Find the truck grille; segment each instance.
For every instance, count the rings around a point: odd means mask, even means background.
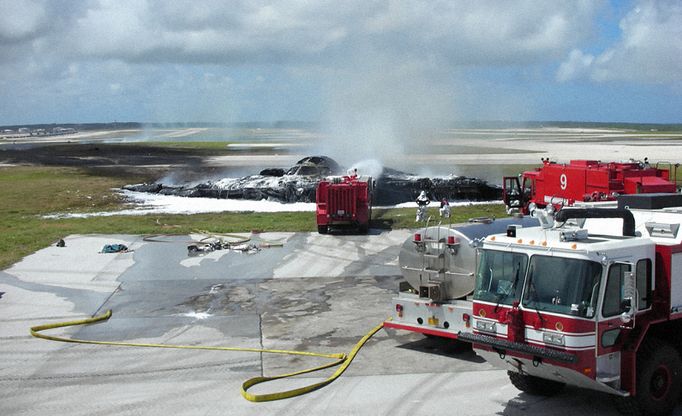
[[[328,211],[333,218],[350,218],[355,216],[355,210],[356,192],[354,188],[342,186],[336,186],[329,190]]]

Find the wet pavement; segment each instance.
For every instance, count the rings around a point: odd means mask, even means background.
[[[323,414],[328,415],[424,415],[444,412],[462,415],[545,415],[616,415],[606,395],[570,388],[552,398],[533,397],[518,391],[508,382],[505,372],[495,369],[465,347],[411,333],[382,329],[363,349],[345,374],[333,384],[305,396],[276,402],[250,403],[238,393],[242,382],[254,376],[286,373],[320,364],[325,360],[242,352],[174,350],[55,343],[30,337],[29,327],[43,323],[84,318],[111,308],[114,316],[106,323],[51,332],[96,340],[287,349],[322,352],[349,352],[358,339],[390,314],[390,302],[400,279],[397,262],[399,247],[411,233],[406,229],[363,236],[296,233],[243,234],[262,249],[252,254],[221,249],[201,256],[188,256],[187,245],[203,236],[161,236],[150,239],[125,235],[66,237],[66,247],[46,247],[0,273],[0,374],[0,414],[5,415],[128,415],[138,414],[273,415]],[[254,393],[287,389],[319,381],[334,370],[254,387]],[[130,253],[99,254],[104,244],[123,243],[131,249]]]

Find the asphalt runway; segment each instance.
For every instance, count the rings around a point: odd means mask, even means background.
[[[68,236],[65,248],[51,246],[32,254],[0,274],[0,415],[197,415],[430,415],[444,413],[463,415],[617,415],[607,395],[571,388],[552,398],[533,397],[518,391],[509,383],[505,372],[493,368],[470,350],[416,334],[382,329],[361,351],[346,373],[332,384],[305,396],[275,402],[251,403],[240,396],[241,383],[254,376],[287,373],[323,363],[321,359],[238,352],[155,349],[58,343],[30,337],[29,328],[39,324],[84,318],[112,308],[114,317],[101,324],[50,332],[83,339],[159,343],[288,349],[328,353],[348,352],[365,333],[386,318],[400,278],[397,262],[399,247],[410,234],[407,229],[387,232],[376,231],[367,236],[338,236],[301,233],[269,233],[252,236],[252,244],[281,243],[281,247],[264,248],[252,254],[225,250],[189,257],[186,245],[201,236],[166,236],[147,241],[139,236],[107,235]],[[334,370],[253,387],[255,394],[287,389],[321,381]],[[104,244],[123,243],[133,251],[115,254],[99,254]]]

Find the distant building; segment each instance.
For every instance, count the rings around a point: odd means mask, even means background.
[[[58,135],[73,134],[77,132],[76,129],[72,128],[56,127],[52,129],[52,134],[54,135]]]

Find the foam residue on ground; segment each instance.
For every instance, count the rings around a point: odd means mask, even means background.
[[[188,214],[231,212],[314,212],[316,208],[316,203],[282,203],[274,201],[262,200],[220,199],[191,197],[185,197],[137,192],[122,190],[123,196],[131,203],[130,207],[122,210],[84,213],[58,213],[45,216],[45,218],[57,219],[62,218],[84,218],[98,216],[165,214]],[[450,206],[463,206],[477,204],[486,204],[495,203],[500,201],[475,202],[465,201],[452,201]],[[376,207],[379,208],[416,208],[416,203],[409,202],[390,207]]]

